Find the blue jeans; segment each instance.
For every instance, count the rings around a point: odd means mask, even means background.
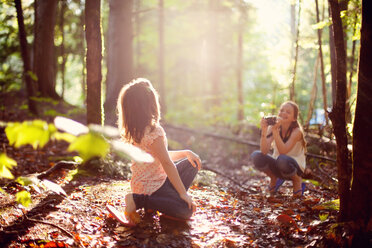
[[[133,198],[137,209],[144,208],[145,210],[149,209],[158,211],[167,215],[181,219],[188,219],[192,216],[193,212],[188,206],[188,205],[184,200],[180,198],[179,194],[173,186],[169,179],[167,178],[163,185],[156,191],[152,195],[137,194],[133,194]],[[175,165],[186,190],[188,190],[198,171],[198,169],[192,166],[192,165],[186,158]]]
[[[285,155],[279,155],[277,159],[275,159],[268,155],[264,154],[260,151],[255,151],[251,154],[251,158],[256,169],[261,170],[259,171],[264,171],[268,169],[276,176],[280,178],[289,180],[296,174],[302,178],[303,173],[300,168],[296,160],[289,156]]]

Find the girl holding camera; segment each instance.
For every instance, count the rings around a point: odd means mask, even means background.
[[[255,167],[269,176],[271,180],[270,182],[269,189],[270,193],[275,193],[285,180],[291,180],[293,183],[293,196],[302,196],[306,185],[302,181],[302,177],[304,173],[306,162],[305,154],[306,146],[306,142],[304,138],[304,134],[302,128],[297,119],[298,117],[299,109],[297,104],[291,101],[287,101],[282,104],[279,111],[278,116],[274,121],[266,118],[261,118],[261,125],[262,131],[260,141],[260,151],[253,152],[251,156]],[[267,155],[272,145],[273,149],[273,155]]]

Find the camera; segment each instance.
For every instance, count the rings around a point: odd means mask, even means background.
[[[268,117],[264,117],[264,118],[266,121],[268,125],[275,125],[277,118],[276,116],[266,116]]]

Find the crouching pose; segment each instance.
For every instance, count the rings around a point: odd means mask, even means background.
[[[306,163],[305,153],[306,145],[302,128],[297,119],[298,117],[299,109],[297,104],[291,101],[286,101],[281,106],[277,118],[270,120],[267,118],[261,118],[261,126],[262,130],[260,142],[260,151],[253,152],[251,156],[255,167],[259,170],[267,174],[271,179],[269,187],[269,191],[272,193],[277,191],[279,187],[283,184],[284,180],[291,180],[293,183],[293,195],[298,196],[302,195],[306,186],[302,181],[302,176],[304,172]],[[268,155],[271,145],[273,146],[273,156]]]
[[[198,155],[189,150],[168,151],[166,134],[159,123],[160,113],[158,94],[148,79],[139,78],[124,86],[120,92],[117,105],[119,125],[119,129],[124,140],[152,155],[154,162],[150,163],[133,163],[131,166],[132,175],[131,182],[131,187],[132,193],[127,194],[125,198],[126,205],[125,210],[125,215],[127,224],[132,225],[136,223],[135,214],[137,209],[153,210],[158,211],[168,216],[185,220],[190,218],[195,210],[195,205],[192,199],[188,194],[187,191],[198,171],[201,167],[201,161]]]

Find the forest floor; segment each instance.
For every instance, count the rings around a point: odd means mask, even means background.
[[[146,213],[139,211],[142,221],[135,227],[125,227],[113,218],[105,208],[108,203],[123,211],[124,205],[124,195],[130,191],[129,179],[130,175],[129,165],[112,155],[95,170],[61,170],[49,176],[48,180],[59,184],[67,194],[59,194],[37,187],[28,188],[16,183],[2,180],[0,185],[4,192],[0,192],[0,247],[337,247],[344,246],[350,237],[341,233],[340,225],[336,223],[337,211],[337,194],[334,179],[336,170],[332,164],[324,164],[320,167],[318,162],[310,161],[306,183],[307,188],[302,198],[292,198],[292,182],[285,182],[276,195],[270,195],[267,191],[268,177],[253,168],[248,156],[255,148],[229,141],[195,135],[171,128],[165,128],[172,149],[189,148],[200,154],[204,168],[200,172],[189,191],[198,208],[190,221],[182,222],[168,219],[157,213]],[[57,161],[72,155],[66,151],[68,143],[58,141],[50,141],[43,149],[35,150],[30,146],[15,148],[9,145],[3,127],[0,131],[1,152],[6,152],[8,156],[17,161],[17,165],[12,172],[15,176],[25,175],[44,171],[55,165]],[[3,93],[0,98],[1,114],[0,121],[21,121],[32,118],[22,106],[22,97]],[[31,192],[32,202],[27,208],[15,202],[15,193],[26,188]],[[59,113],[68,113],[62,105],[51,104]],[[52,117],[47,115],[39,118],[51,121]]]

